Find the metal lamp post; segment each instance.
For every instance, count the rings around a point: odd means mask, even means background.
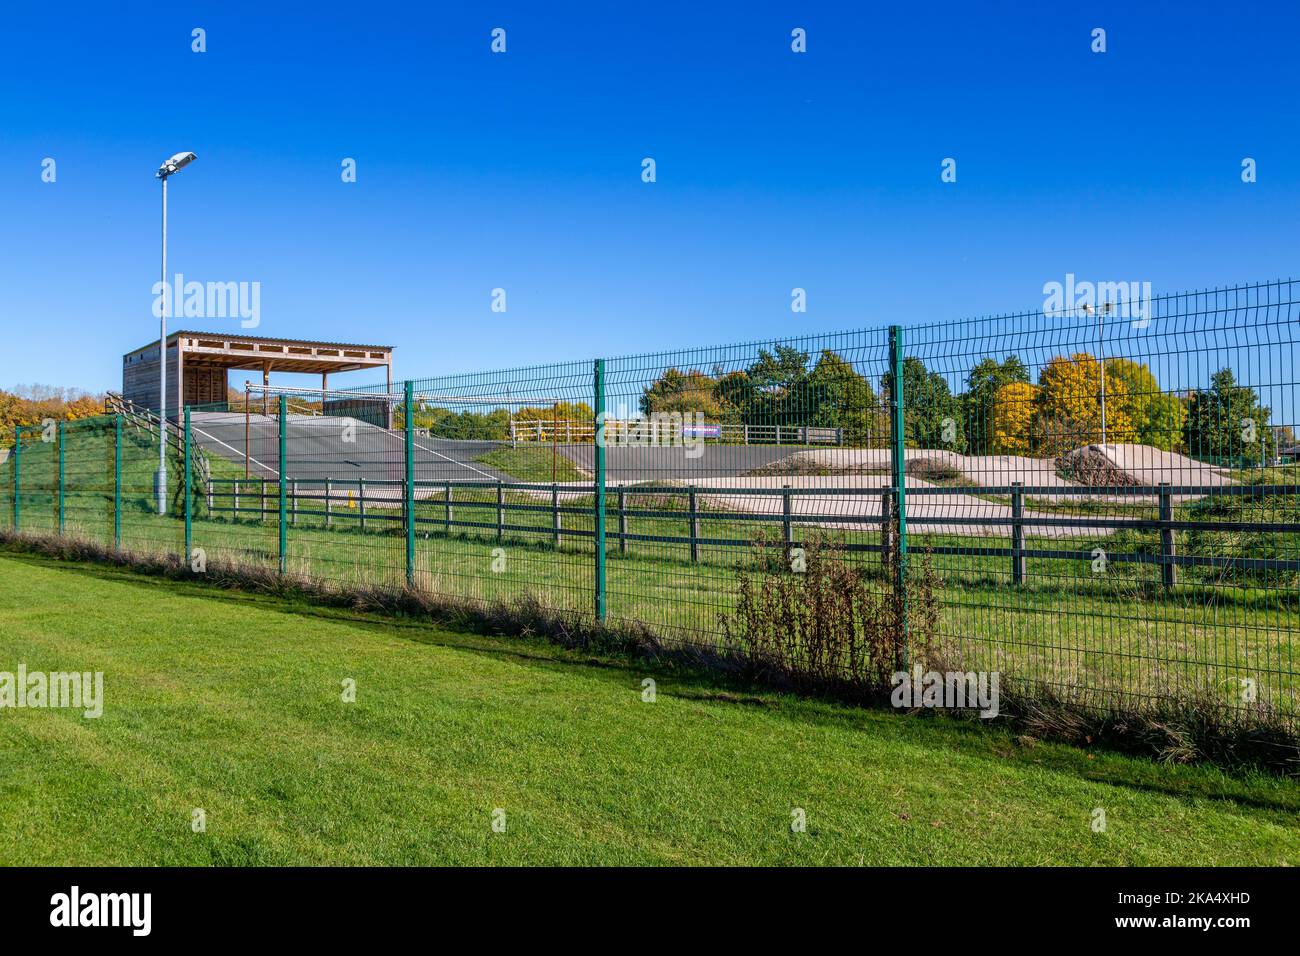
[[[1097,344],[1100,386],[1099,397],[1100,407],[1101,447],[1104,451],[1107,444],[1106,401],[1104,338],[1104,323],[1103,316],[1111,314],[1113,304],[1108,302],[1096,312],[1097,324]],[[1085,315],[1093,310],[1088,304],[1084,304],[1083,309]]]
[[[166,351],[168,302],[171,297],[167,276],[167,181],[170,176],[196,159],[194,152],[182,152],[174,155],[162,164],[156,174],[162,185],[162,243],[161,272],[163,297],[160,319],[159,355],[160,373],[159,416],[159,464],[155,479],[155,486],[158,514],[163,516],[166,512],[167,487],[166,448],[167,382]]]

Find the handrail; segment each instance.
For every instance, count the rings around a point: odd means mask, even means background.
[[[152,432],[157,431],[160,418],[152,409],[144,408],[114,392],[107,392],[105,399],[105,408],[121,414],[135,426]],[[165,426],[164,430],[168,443],[179,452],[184,450],[183,427],[169,420],[164,422]]]

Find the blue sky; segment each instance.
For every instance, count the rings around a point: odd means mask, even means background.
[[[158,275],[159,188],[152,171],[176,150],[194,150],[200,159],[171,182],[169,265],[194,280],[261,282],[261,335],[370,341],[397,346],[397,374],[419,376],[886,324],[928,322],[1038,307],[1044,283],[1065,278],[1150,281],[1157,293],[1295,275],[1300,221],[1300,75],[1293,58],[1300,17],[1295,4],[739,4],[412,4],[222,4],[96,5],[10,6],[0,36],[0,274],[8,349],[0,352],[0,386],[36,382],[100,390],[120,383],[120,355],[156,335],[150,287]],[[1258,183],[1242,184],[1239,165],[1247,155],[1258,162]],[[807,313],[790,312],[791,288],[807,289]],[[493,27],[508,31],[505,55],[489,51]],[[807,54],[790,51],[792,28],[807,29]],[[1107,30],[1107,53],[1090,52],[1092,28]],[[940,182],[943,158],[957,159],[957,183]],[[491,289],[506,289],[508,312],[491,312]],[[191,52],[192,28],[206,29],[207,53]],[[656,159],[657,183],[641,182],[642,158]],[[357,183],[340,181],[343,158],[357,160]],[[56,159],[57,182],[41,182],[43,158]]]

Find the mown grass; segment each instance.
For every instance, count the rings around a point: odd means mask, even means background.
[[[626,659],[591,658],[528,639],[452,633],[428,626],[130,575],[116,570],[0,554],[0,669],[101,670],[105,675],[105,714],[95,721],[63,710],[0,710],[0,864],[892,864],[1275,865],[1300,863],[1300,794],[1292,781],[1176,766],[1025,740],[969,722],[861,710],[728,685],[713,677]],[[206,812],[206,833],[190,828],[195,807]],[[658,681],[655,702],[641,699],[646,677]],[[356,681],[355,704],[339,697],[346,678]],[[792,832],[793,811],[806,813],[807,832]],[[505,811],[505,833],[491,829],[495,809]],[[1105,833],[1090,826],[1099,807],[1106,815]]]
[[[513,447],[501,447],[478,456],[473,460],[487,465],[521,482],[580,481],[588,477],[565,455],[555,451],[549,446],[526,446]]]

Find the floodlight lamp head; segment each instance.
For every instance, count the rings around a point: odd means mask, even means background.
[[[196,154],[192,152],[179,152],[168,159],[160,166],[156,176],[160,179],[164,179],[173,174],[196,159]]]

